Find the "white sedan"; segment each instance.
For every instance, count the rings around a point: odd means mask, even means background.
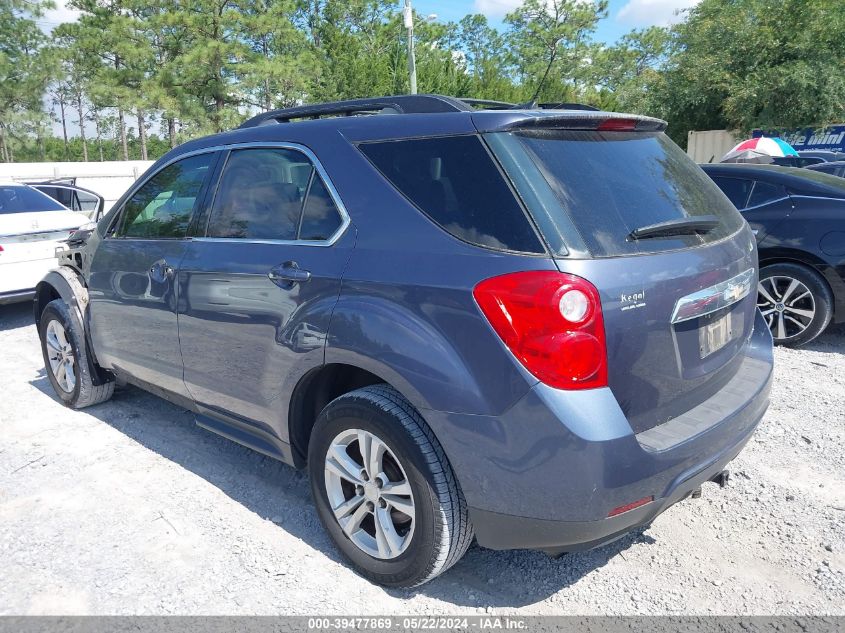
[[[0,183],[0,304],[27,300],[33,297],[35,287],[48,271],[57,266],[55,250],[76,229],[90,221],[84,214],[73,212],[47,195],[27,185],[16,183]]]

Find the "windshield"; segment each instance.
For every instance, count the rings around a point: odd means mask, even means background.
[[[547,234],[550,222],[566,241],[580,240],[593,257],[615,256],[686,248],[716,241],[735,233],[743,224],[742,218],[716,186],[691,159],[664,134],[656,133],[538,130],[506,134],[510,143],[516,143],[525,151],[520,153],[533,163],[554,194],[557,204],[542,210],[548,217],[537,221]],[[687,234],[651,234],[648,239],[633,239],[632,232],[656,224],[706,216],[719,222],[710,230],[697,232],[691,229]],[[551,247],[561,255],[571,250],[566,243],[558,248],[550,238]]]
[[[6,214],[63,210],[67,209],[48,196],[30,187],[22,185],[0,185],[0,214]]]
[[[838,176],[823,172],[818,167],[813,169],[801,169],[795,168],[789,169],[789,174],[795,176],[801,177],[827,187],[837,190],[837,193],[842,194],[845,189],[845,180]],[[825,165],[830,165],[830,162]],[[841,166],[841,163],[836,164]]]

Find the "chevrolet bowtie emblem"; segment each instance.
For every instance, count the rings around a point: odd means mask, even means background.
[[[741,285],[731,285],[724,290],[723,296],[725,300],[729,302],[738,300],[741,297],[743,289]]]

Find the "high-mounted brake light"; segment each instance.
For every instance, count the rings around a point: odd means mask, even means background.
[[[585,389],[607,386],[607,358],[605,334],[599,293],[593,285],[581,277],[552,271],[532,271],[506,274],[482,281],[475,288],[473,293],[477,303],[495,331],[509,349],[530,372],[545,384],[562,389]]]
[[[636,128],[637,120],[624,118],[609,118],[600,123],[597,128],[598,131],[634,131]]]

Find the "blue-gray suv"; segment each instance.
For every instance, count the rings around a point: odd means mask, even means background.
[[[116,384],[131,383],[195,411],[198,425],[309,472],[317,513],[339,549],[364,576],[389,586],[412,586],[428,581],[458,561],[474,539],[488,549],[534,548],[555,554],[603,545],[650,521],[672,504],[698,492],[705,481],[725,482],[725,466],[746,444],[769,403],[773,339],[756,306],[757,250],[751,229],[712,181],[663,134],[663,121],[566,105],[551,109],[423,95],[364,99],[266,112],[233,131],[189,142],[158,160],[89,233],[74,236],[58,267],[37,286],[35,313],[50,381],[62,402],[77,409],[107,400]]]

